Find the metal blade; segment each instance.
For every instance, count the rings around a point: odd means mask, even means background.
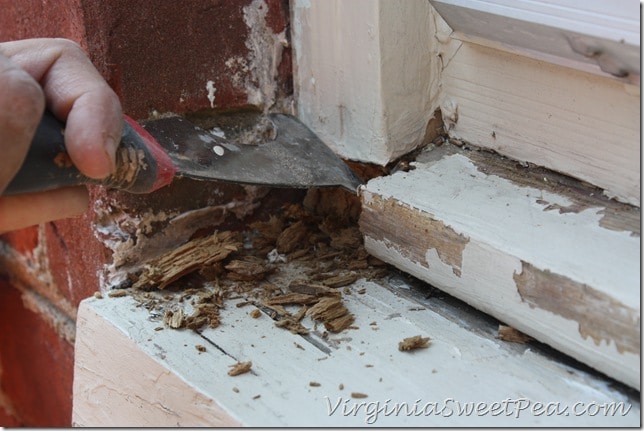
[[[182,117],[171,117],[152,120],[142,125],[161,145],[168,153],[179,171],[177,175],[203,180],[213,180],[246,184],[299,188],[340,186],[355,193],[361,182],[342,160],[309,129],[296,118],[285,114],[270,114],[268,118],[273,127],[275,137],[257,145],[247,145],[234,143],[198,127]]]

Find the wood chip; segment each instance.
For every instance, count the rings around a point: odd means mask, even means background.
[[[330,245],[335,249],[356,249],[362,245],[362,235],[357,227],[353,227],[349,228],[343,229],[335,233],[333,233]]]
[[[248,362],[239,362],[231,366],[231,369],[228,371],[228,375],[233,376],[235,376],[246,373],[250,371],[252,367],[252,362],[250,361],[246,361]]]
[[[322,322],[327,330],[336,333],[345,329],[351,325],[355,319],[344,306],[340,297],[323,297],[305,313],[314,319]]]
[[[429,347],[429,344],[431,340],[429,337],[423,337],[419,335],[414,336],[406,338],[399,342],[398,347],[400,351],[409,351],[417,349],[425,348]]]
[[[511,342],[521,343],[525,343],[532,340],[532,337],[529,336],[510,326],[502,325],[500,324],[498,329],[497,338],[504,341]]]
[[[217,232],[208,236],[192,240],[177,248],[150,260],[144,265],[143,270],[137,281],[133,284],[133,288],[156,287],[160,290],[185,275],[222,260],[241,247],[241,243],[234,232],[228,231],[224,232]]]
[[[121,297],[123,297],[127,295],[127,291],[122,289],[117,289],[119,290],[113,290],[109,291],[108,296],[112,298]]]
[[[288,329],[292,334],[307,335],[310,331],[305,327],[297,320],[292,316],[286,316],[275,322],[275,326],[286,329]]]
[[[368,396],[368,395],[363,393],[357,392],[351,392],[351,397],[354,398],[358,399],[367,398]]]
[[[316,320],[323,321],[331,320],[342,316],[349,312],[342,303],[341,297],[323,297],[313,306],[307,311],[307,315],[309,315]]]
[[[289,284],[289,290],[295,293],[299,293],[317,296],[336,296],[341,295],[339,291],[328,286],[323,284],[309,283],[299,280],[301,281],[294,281]]]
[[[289,254],[289,256],[288,256],[291,261],[296,260],[309,260],[313,258],[308,248],[304,249],[297,250]]]
[[[304,222],[301,220],[294,223],[283,231],[279,236],[276,242],[276,247],[279,253],[289,253],[299,248],[306,243],[306,238],[309,233],[309,230]]]
[[[233,260],[223,267],[228,271],[227,276],[230,280],[257,281],[262,280],[275,269],[267,266],[265,260],[252,256],[247,256],[240,260]]]
[[[312,381],[310,383],[309,381],[309,386],[314,387],[319,387],[322,385],[318,382]]]
[[[249,225],[253,229],[261,236],[253,240],[253,245],[259,249],[269,246],[274,246],[283,229],[283,222],[278,216],[272,215],[268,221],[262,222],[255,222]]]
[[[351,314],[345,314],[345,315],[329,321],[324,322],[325,329],[334,333],[338,333],[348,328],[352,328],[352,324],[355,320],[355,317]]]
[[[319,301],[317,297],[312,295],[300,293],[291,293],[287,294],[275,296],[267,300],[266,303],[269,305],[276,305],[299,304],[310,304]]]
[[[358,275],[354,274],[347,274],[343,275],[339,275],[331,277],[321,282],[325,285],[332,288],[337,288],[347,286],[353,283],[358,280]]]
[[[168,309],[164,315],[163,322],[171,328],[176,329],[183,327],[184,323],[184,314],[182,308],[175,311]]]

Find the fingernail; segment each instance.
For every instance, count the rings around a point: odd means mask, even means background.
[[[106,152],[110,162],[110,173],[114,171],[116,166],[116,151],[118,143],[113,137],[108,136],[104,144],[104,148]]]

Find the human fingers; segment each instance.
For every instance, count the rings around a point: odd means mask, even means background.
[[[37,80],[43,88],[48,107],[55,116],[66,122],[65,143],[70,157],[78,169],[90,178],[104,178],[114,170],[115,151],[121,136],[123,125],[122,109],[118,98],[93,65],[82,49],[76,43],[63,39],[29,39],[18,41],[0,43],[0,50]]]
[[[22,165],[34,134],[45,107],[45,98],[39,84],[26,72],[0,53],[0,146],[2,153],[2,161],[0,165],[0,192],[4,189]]]
[[[81,215],[86,211],[89,203],[89,196],[86,186],[77,186],[42,192],[0,197],[0,233],[27,227],[41,223]]]

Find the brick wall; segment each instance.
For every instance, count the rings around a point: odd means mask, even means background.
[[[37,37],[66,37],[80,44],[120,97],[126,114],[139,119],[148,117],[153,111],[182,113],[205,109],[226,110],[251,107],[266,109],[281,104],[287,106],[292,89],[290,53],[286,39],[288,35],[288,0],[251,0],[228,2],[213,0],[114,0],[107,2],[84,0],[0,0],[0,41]],[[199,184],[177,180],[173,185],[147,196],[132,196],[95,187],[91,190],[92,202],[86,214],[76,219],[64,220],[2,235],[0,246],[0,426],[70,426],[72,398],[74,325],[78,303],[105,285],[105,267],[113,261],[113,249],[106,245],[105,234],[97,231],[97,213],[126,214],[134,221],[141,212],[164,211],[176,213],[206,206],[214,207],[231,201],[250,202],[258,198],[243,187]],[[225,214],[217,219],[220,224],[242,215]],[[208,98],[207,82],[214,88]]]

